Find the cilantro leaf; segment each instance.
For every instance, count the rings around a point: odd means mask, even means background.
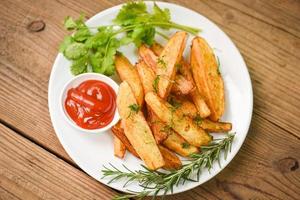
[[[68,16],[67,16],[64,21],[64,27],[68,30],[72,30],[76,28],[77,26],[76,22],[74,21],[72,17]]]
[[[73,40],[71,36],[66,36],[63,41],[60,45],[59,47],[59,51],[62,53],[64,53],[64,52],[69,45],[73,43]]]
[[[73,43],[72,43],[68,46],[67,47],[64,52],[65,57],[71,60],[75,60],[87,54],[87,50],[84,44],[80,43],[75,43],[77,42]]]
[[[139,2],[129,2],[127,3],[123,6],[122,7],[117,16],[114,20],[115,23],[119,25],[128,26],[126,25],[134,24],[136,20],[137,19],[141,16],[147,14],[147,8],[145,3],[141,1],[137,1]]]
[[[166,9],[162,9],[155,3],[154,2],[153,13],[152,20],[160,21],[169,22],[170,22],[171,18],[169,9],[165,8]]]
[[[76,75],[86,72],[87,68],[88,59],[87,56],[85,56],[78,59],[79,60],[75,60],[72,62],[71,69],[71,73],[74,75]]]

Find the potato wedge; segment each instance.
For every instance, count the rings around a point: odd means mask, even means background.
[[[178,106],[177,111],[176,111],[179,115],[183,116],[187,116],[193,119],[196,124],[203,129],[208,132],[216,132],[214,133],[221,132],[227,132],[231,130],[232,128],[232,124],[228,122],[214,122],[208,119],[199,118],[199,114],[197,109],[195,105],[187,99],[180,98],[172,96],[168,97],[168,101],[172,104],[176,103]]]
[[[190,66],[183,58],[180,62],[180,66],[179,71],[186,80],[184,83],[190,83],[190,87],[194,88],[192,89],[191,89],[189,94],[195,104],[201,118],[205,118],[209,116],[210,115],[210,111],[202,96],[200,94],[198,90],[195,86],[194,80],[191,71]],[[154,43],[151,47],[151,49],[155,54],[156,55],[160,55],[163,49],[163,46],[158,43]],[[179,84],[173,86],[172,88],[172,92],[178,94],[178,92],[181,92],[181,94],[185,94],[182,90],[182,83],[179,83]],[[177,85],[181,87],[181,88],[177,88]],[[179,75],[177,74],[177,76],[181,76]],[[189,90],[185,90],[183,91],[187,91]]]
[[[145,119],[143,114],[137,106],[137,101],[131,88],[128,83],[125,81],[120,84],[117,100],[118,110],[124,126],[124,131],[126,136],[140,157],[145,163],[149,169],[154,170],[163,167],[165,164],[164,160],[161,154],[154,138],[146,120]]]
[[[114,136],[115,136],[125,145],[127,150],[131,153],[138,158],[139,158],[139,156],[135,150],[132,146],[129,141],[125,135],[124,130],[121,126],[121,121],[120,121],[110,129],[112,130]]]
[[[190,60],[192,69],[192,73],[197,87],[199,92],[204,99],[208,106],[211,112],[210,119],[214,121],[218,121],[224,112],[225,101],[224,100],[224,84],[218,68],[215,56],[212,49],[204,39],[198,36],[193,39],[191,49],[191,53]]]
[[[176,73],[176,65],[181,59],[185,46],[187,34],[186,32],[181,31],[176,33],[175,33],[168,42],[165,47],[158,59],[157,62],[157,69],[156,74],[160,76],[160,78],[158,82],[158,94],[161,98],[165,99],[167,97],[171,90],[171,88],[175,79]]]
[[[144,61],[140,61],[140,62],[136,64],[137,70],[144,90],[145,95],[147,92],[151,92],[155,90],[154,89],[153,84],[156,77],[156,76],[152,69],[148,67]]]
[[[169,149],[180,155],[184,157],[188,157],[190,155],[194,153],[198,153],[199,152],[198,148],[194,146],[189,144],[185,139],[175,132],[176,131],[171,130],[169,136],[164,140],[162,144]]]
[[[169,170],[180,169],[182,165],[181,160],[172,152],[166,148],[162,146],[159,146],[159,149],[164,159],[165,163],[165,165],[163,167],[164,169]]]
[[[144,96],[143,89],[136,67],[133,66],[126,57],[120,54],[117,54],[115,58],[115,64],[116,70],[122,81],[127,81],[127,82],[130,86],[131,87],[134,94],[139,105],[142,105],[144,100]]]
[[[114,136],[113,138],[114,142],[114,154],[116,157],[123,158],[125,154],[126,150],[126,148],[124,144],[122,142],[118,137]]]
[[[168,103],[164,101],[156,94],[152,92],[148,92],[145,97],[145,100],[147,104],[158,117],[162,121],[164,122],[170,127],[178,133],[189,143],[197,147],[199,147],[203,145],[207,145],[211,140],[211,136],[206,133],[203,129],[199,127],[193,122],[191,118],[184,116],[183,116],[176,112],[176,109]]]
[[[152,69],[155,74],[157,70],[157,61],[158,57],[154,54],[155,53],[150,50],[152,49],[150,49],[146,46],[145,45],[141,45],[138,50],[139,57],[144,61],[146,65]]]

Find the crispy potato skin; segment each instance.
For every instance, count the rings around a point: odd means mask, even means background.
[[[146,46],[145,45],[141,45],[139,48],[138,52],[140,59],[144,61],[146,65],[152,69],[155,74],[157,70],[157,59],[158,57],[154,54],[155,53],[150,50],[152,49],[150,49]]]
[[[168,42],[165,47],[158,59],[157,64],[157,69],[156,74],[160,76],[160,78],[158,82],[158,93],[160,97],[164,99],[167,97],[171,90],[172,84],[174,82],[176,74],[176,65],[181,59],[183,51],[185,47],[186,40],[187,34],[186,32],[181,31],[176,33],[175,33]]]
[[[139,105],[142,105],[144,100],[144,94],[142,84],[137,71],[136,67],[133,66],[126,57],[120,54],[117,54],[115,58],[115,64],[116,70],[122,81],[128,81],[126,82],[130,85]]]
[[[167,170],[171,170],[180,169],[182,165],[181,160],[172,152],[166,148],[162,146],[159,146],[160,151],[164,159],[165,163],[164,167],[163,168]]]
[[[157,144],[161,144],[165,139],[167,139],[169,133],[168,132],[164,130],[165,123],[160,120],[153,111],[149,108],[148,109],[148,121],[155,139],[157,143]]]
[[[203,97],[209,108],[211,112],[210,119],[214,121],[218,121],[224,112],[225,101],[224,100],[224,86],[222,78],[218,71],[218,67],[213,51],[205,40],[198,36],[193,39],[192,43],[190,60],[192,69],[192,73],[197,87],[199,92]]]
[[[162,144],[169,149],[180,155],[184,157],[188,157],[190,155],[194,153],[198,153],[199,152],[198,148],[192,145],[187,145],[188,143],[185,139],[175,132],[172,129],[168,137],[164,140]]]
[[[145,163],[148,168],[152,170],[155,170],[164,166],[165,164],[164,160],[161,154],[147,122],[144,117],[143,113],[140,111],[136,112],[131,110],[129,106],[137,103],[133,92],[131,88],[128,83],[125,81],[120,84],[117,100],[118,110],[121,117],[125,134],[128,139],[138,154]]]
[[[148,92],[145,97],[145,100],[147,104],[158,117],[162,121],[166,123],[168,125],[174,130],[178,133],[186,140],[191,144],[197,147],[199,147],[203,145],[208,145],[211,140],[211,136],[210,136],[201,128],[196,125],[191,118],[184,116],[181,115],[175,111],[172,110],[174,109],[171,105],[165,101],[164,101],[156,94],[152,92]]]
[[[114,154],[115,156],[120,158],[124,158],[125,152],[126,152],[126,148],[124,144],[122,142],[118,137],[114,136],[113,138],[114,142]]]
[[[122,142],[125,146],[128,151],[138,158],[139,158],[139,156],[125,135],[124,130],[121,126],[121,121],[120,121],[115,125],[113,126],[111,130],[112,130],[113,135],[118,138],[118,139],[122,141]]]
[[[160,55],[162,52],[164,48],[162,45],[156,42],[152,44],[150,48],[155,54],[155,55],[160,56]]]

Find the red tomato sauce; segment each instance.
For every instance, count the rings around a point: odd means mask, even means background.
[[[87,129],[96,129],[101,128],[106,126],[113,120],[116,108],[116,94],[114,90],[110,86],[105,83],[101,81],[95,80],[89,80],[80,84],[78,87],[69,89],[67,95],[65,102],[65,108],[67,112],[71,118],[76,124],[82,128]]]

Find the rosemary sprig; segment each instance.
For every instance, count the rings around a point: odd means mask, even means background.
[[[225,138],[221,139],[216,139],[211,142],[208,146],[202,146],[201,149],[202,149],[201,153],[194,154],[190,155],[191,159],[189,163],[183,165],[181,169],[177,170],[173,170],[168,172],[152,171],[143,166],[144,170],[139,170],[133,171],[129,169],[124,165],[125,171],[122,171],[111,164],[111,168],[109,168],[104,166],[105,169],[101,172],[105,175],[102,177],[113,177],[109,182],[110,183],[117,180],[124,179],[126,180],[124,187],[126,187],[129,183],[134,182],[138,182],[139,184],[144,190],[140,192],[135,192],[132,194],[114,197],[115,200],[123,200],[135,197],[141,199],[148,195],[153,195],[153,199],[155,199],[159,192],[163,190],[163,197],[169,192],[173,193],[173,187],[186,182],[184,181],[199,181],[200,176],[203,168],[208,168],[209,171],[213,166],[214,161],[218,161],[220,167],[220,155],[221,151],[224,151],[225,159],[227,158],[227,154],[231,151],[231,147],[234,137],[234,133],[228,133]],[[192,179],[192,176],[196,173],[197,177],[196,179]]]

